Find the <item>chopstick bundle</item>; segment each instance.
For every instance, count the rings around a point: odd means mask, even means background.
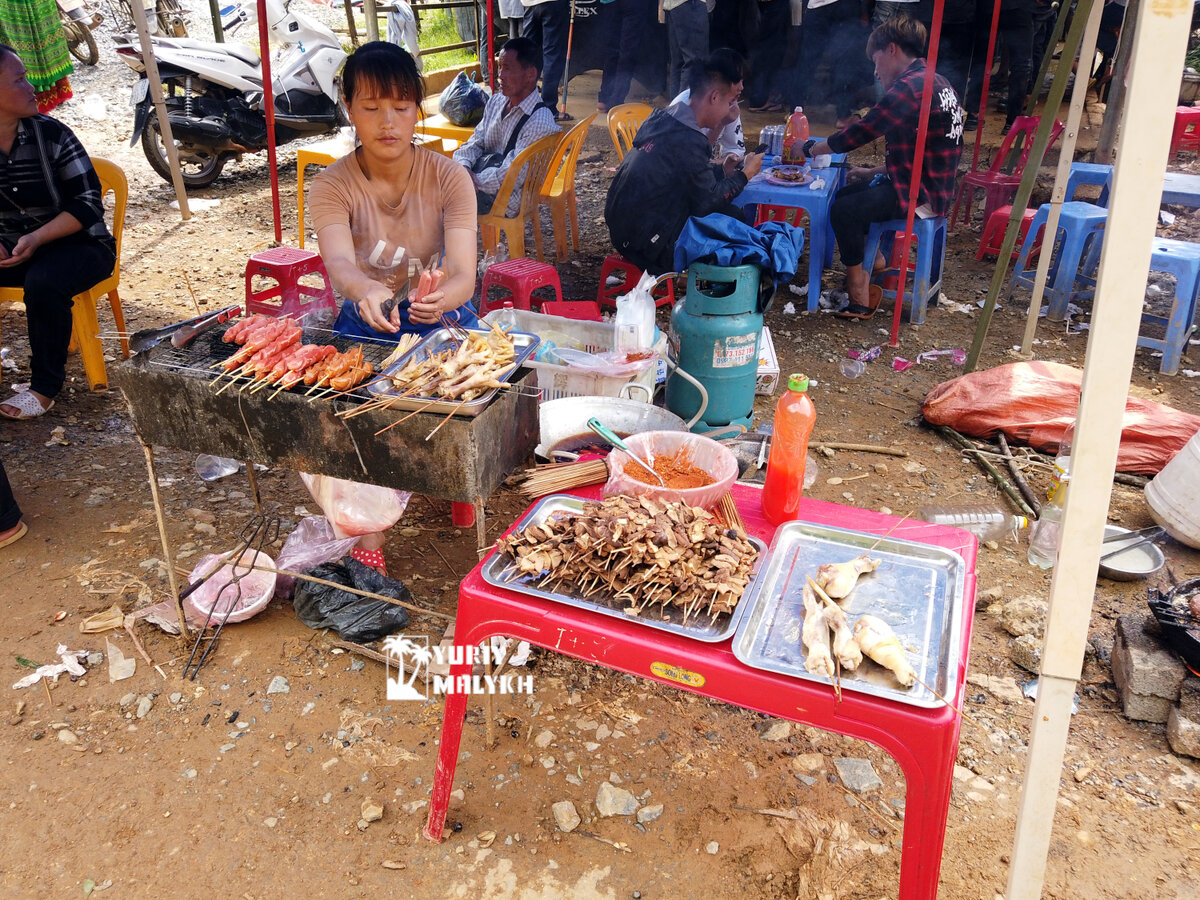
[[[607,480],[608,472],[606,460],[602,459],[547,464],[534,467],[526,471],[519,489],[525,496],[538,497],[550,494],[564,492],[577,487],[599,483]]]
[[[718,516],[729,527],[741,530],[744,535],[746,531],[746,527],[733,499],[731,493],[726,492],[721,498],[715,511]]]

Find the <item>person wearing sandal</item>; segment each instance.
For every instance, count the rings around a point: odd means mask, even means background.
[[[886,93],[862,120],[853,123],[823,141],[810,140],[805,143],[805,156],[847,152],[885,137],[885,166],[851,169],[847,174],[847,185],[835,195],[829,217],[845,270],[850,306],[836,315],[846,318],[870,319],[877,307],[883,292],[870,290],[871,274],[863,268],[866,237],[872,223],[906,217],[925,75],[924,50],[927,32],[921,23],[906,17],[893,17],[876,28],[868,39],[867,54]],[[956,172],[961,153],[964,114],[954,90],[942,76],[936,74],[916,214],[921,217],[946,216],[952,202]],[[874,270],[882,269],[883,259],[872,260]]]
[[[50,117],[38,114],[34,89],[27,79],[25,67],[13,49],[0,44],[0,287],[23,287],[31,355],[31,388],[0,403],[0,416],[18,421],[41,416],[52,406],[65,381],[67,351],[71,334],[73,297],[111,275],[115,261],[115,243],[105,223],[100,182],[84,148],[70,129]]]
[[[2,460],[0,462],[0,548],[6,547],[21,539],[27,533],[28,528],[22,520],[22,514],[12,492]]]

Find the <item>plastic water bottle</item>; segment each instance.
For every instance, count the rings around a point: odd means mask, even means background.
[[[981,542],[989,540],[1000,540],[1017,530],[1029,526],[1029,518],[1012,514],[999,506],[992,504],[971,504],[962,506],[932,505],[922,507],[917,511],[916,518],[934,524],[960,528],[968,531],[975,535]]]
[[[816,411],[807,394],[809,379],[804,374],[791,374],[788,381],[788,389],[778,402],[774,418],[772,442],[762,496],[762,507],[765,518],[775,525],[798,518],[804,483],[808,442],[815,425]]]
[[[1050,502],[1044,505],[1032,532],[1028,554],[1030,564],[1046,569],[1053,567],[1056,562],[1060,527],[1070,479],[1069,474],[1063,474]]]
[[[1052,484],[1048,493],[1048,499],[1053,500],[1063,478],[1069,476],[1071,460],[1071,450],[1074,436],[1075,422],[1073,421],[1066,427],[1054,461],[1054,471],[1052,477]]]
[[[517,319],[512,301],[507,300],[503,302],[503,307],[495,314],[494,324],[506,332],[512,332],[517,330]]]
[[[237,460],[205,454],[199,454],[196,459],[194,466],[196,473],[205,481],[213,481],[240,471],[243,464]]]
[[[805,160],[803,149],[803,145],[809,138],[809,124],[801,106],[797,106],[789,118],[784,132],[783,145],[783,162],[791,164],[803,164]]]

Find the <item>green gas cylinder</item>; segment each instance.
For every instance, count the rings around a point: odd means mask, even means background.
[[[726,267],[694,262],[689,268],[686,295],[675,304],[670,319],[669,352],[674,364],[702,384],[707,393],[707,405],[692,430],[705,431],[731,424],[749,426],[751,422],[763,319],[759,303],[760,269],[755,264]],[[689,421],[701,407],[702,395],[696,387],[673,370],[666,383],[666,404],[668,410]]]

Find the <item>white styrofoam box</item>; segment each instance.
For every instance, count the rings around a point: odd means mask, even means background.
[[[777,356],[769,329],[764,325],[761,334],[755,393],[769,396],[774,393],[778,385],[780,373],[780,369]]]

